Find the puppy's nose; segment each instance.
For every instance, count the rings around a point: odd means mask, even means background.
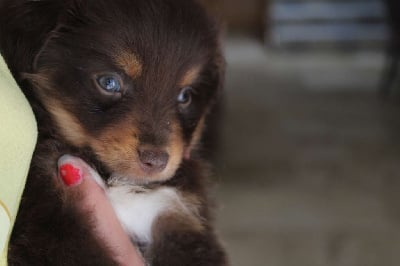
[[[146,173],[151,174],[157,173],[163,171],[166,167],[169,159],[169,155],[165,152],[160,150],[152,149],[143,149],[139,148],[138,153],[142,169],[146,172]]]

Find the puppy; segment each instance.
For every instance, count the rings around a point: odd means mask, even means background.
[[[147,263],[151,265],[227,265],[227,259],[213,229],[206,187],[206,166],[195,153],[209,114],[222,88],[224,63],[220,50],[217,27],[198,4],[189,0],[0,0],[0,49],[14,76],[32,105],[39,124],[39,138],[17,219],[11,238],[9,252],[9,265],[115,265],[107,245],[92,234],[90,216],[77,210],[74,203],[79,200],[79,195],[69,196],[63,193],[57,174],[57,161],[64,153],[81,157],[99,172],[102,179],[98,181],[105,189],[124,228],[141,250]]]

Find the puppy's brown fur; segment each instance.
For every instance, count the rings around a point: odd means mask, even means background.
[[[91,233],[91,223],[86,214],[76,210],[72,201],[79,200],[79,195],[66,197],[63,193],[57,177],[57,159],[64,154],[73,154],[83,158],[99,171],[104,179],[120,177],[144,188],[170,187],[178,190],[188,208],[197,214],[190,219],[183,214],[174,212],[161,215],[153,226],[154,239],[151,245],[144,248],[146,260],[153,265],[226,265],[226,258],[212,228],[205,185],[204,163],[193,153],[202,135],[206,119],[221,89],[223,81],[223,61],[219,47],[217,28],[198,4],[188,0],[45,0],[38,1],[18,0],[1,0],[0,5],[0,49],[17,81],[32,104],[39,124],[39,139],[25,191],[10,244],[9,265],[115,265],[106,245]],[[120,81],[121,91],[109,92],[99,85],[99,77],[111,75]],[[185,87],[192,87],[191,102],[183,103],[177,100]]]

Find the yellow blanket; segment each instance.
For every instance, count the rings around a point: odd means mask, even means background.
[[[7,244],[13,223],[14,223],[30,164],[37,137],[37,129],[35,120],[30,106],[11,75],[2,57],[0,55],[0,266],[6,265]]]

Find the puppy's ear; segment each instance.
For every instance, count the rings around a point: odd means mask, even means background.
[[[51,31],[49,31],[43,40],[40,48],[37,52],[34,58],[32,66],[33,72],[37,71],[40,60],[42,56],[46,51],[50,43],[55,39],[59,37],[62,32],[67,32],[75,28],[79,28],[83,25],[86,25],[89,21],[87,13],[88,13],[88,4],[90,0],[67,0],[59,7],[57,19]]]
[[[46,37],[42,43],[41,47],[39,49],[34,57],[32,64],[32,72],[35,73],[38,71],[38,63],[41,57],[46,50],[49,44],[53,39],[57,37],[57,34],[59,30],[60,26],[59,24],[56,24],[54,29],[49,32],[46,36]]]
[[[59,13],[62,8],[61,1],[53,1],[49,0],[35,1],[9,0],[11,1],[0,1],[0,45],[2,54],[10,67],[13,74],[18,79],[21,72],[31,72],[34,59],[36,54],[40,49],[49,32],[54,28],[58,20]]]

